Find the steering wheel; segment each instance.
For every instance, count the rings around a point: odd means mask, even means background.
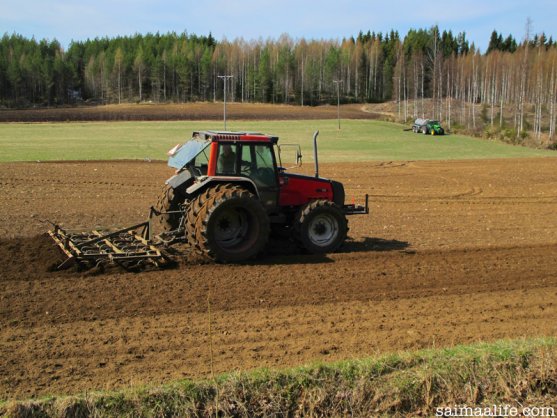
[[[252,164],[248,161],[246,161],[242,160],[241,163],[240,167],[240,171],[242,174],[249,175],[252,171]]]

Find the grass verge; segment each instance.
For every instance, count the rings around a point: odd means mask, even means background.
[[[6,402],[0,406],[0,413],[12,417],[45,416],[61,417],[74,416],[319,416],[392,416],[435,415],[438,408],[465,405],[469,407],[489,407],[493,405],[510,405],[520,408],[527,405],[557,409],[557,340],[553,338],[507,340],[441,349],[392,354],[381,357],[307,366],[284,370],[261,370],[221,375],[214,380],[196,381],[186,380],[159,387],[144,387],[112,392],[101,392],[70,396],[54,396],[38,400]]]

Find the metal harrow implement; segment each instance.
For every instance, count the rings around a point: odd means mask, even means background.
[[[128,270],[135,270],[151,265],[158,267],[164,267],[169,261],[166,255],[150,242],[150,218],[149,220],[126,228],[115,230],[98,229],[86,232],[82,231],[66,230],[56,224],[48,233],[68,258],[57,267],[58,270],[68,267],[73,263],[84,269],[95,267],[102,267],[106,264],[116,264]]]

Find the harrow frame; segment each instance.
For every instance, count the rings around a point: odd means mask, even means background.
[[[147,221],[124,228],[113,230],[96,229],[89,231],[67,230],[56,224],[53,224],[54,228],[48,231],[49,235],[68,258],[56,268],[60,270],[67,267],[74,262],[81,266],[98,266],[106,263],[117,264],[128,270],[151,264],[157,267],[162,267],[168,264],[170,260],[161,249],[152,242],[151,213]]]

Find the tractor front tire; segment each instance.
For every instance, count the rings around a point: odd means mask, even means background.
[[[348,229],[347,220],[343,211],[333,202],[326,200],[317,200],[308,203],[301,208],[296,218],[295,225],[296,236],[301,246],[311,253],[318,254],[330,253],[335,251],[342,245],[346,238]]]
[[[208,189],[206,193],[207,199],[202,206],[197,216],[195,228],[195,245],[199,252],[207,258],[222,262],[237,262],[249,259],[257,255],[264,248],[268,241],[270,233],[270,225],[268,217],[259,199],[252,193],[241,186],[228,184],[229,185],[221,185]]]

